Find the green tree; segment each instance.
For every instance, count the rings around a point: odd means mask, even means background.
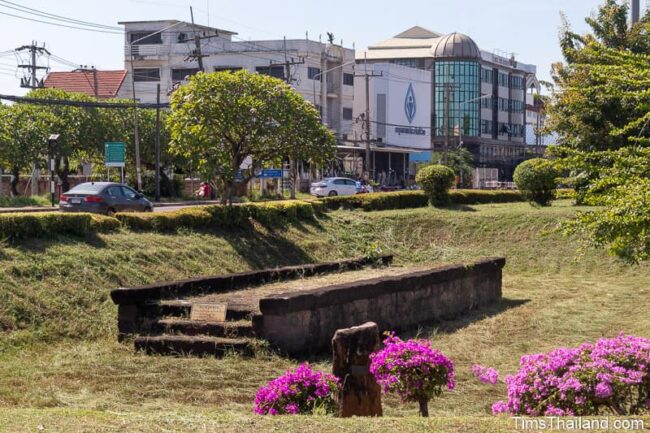
[[[556,157],[560,168],[573,174],[581,195],[581,201],[587,204],[602,206],[604,208],[581,214],[575,221],[564,226],[566,233],[580,234],[590,245],[607,248],[612,254],[631,262],[650,259],[650,142],[650,55],[633,53],[629,51],[608,48],[597,42],[590,42],[581,49],[580,62],[573,65],[574,70],[586,78],[583,89],[567,89],[566,92],[588,95],[601,103],[622,107],[621,119],[614,126],[610,123],[604,146],[598,137],[592,137],[590,144],[581,146],[561,145],[551,149],[551,154]],[[616,142],[617,146],[608,146],[612,142]],[[576,136],[582,131],[576,130]]]
[[[8,168],[13,177],[11,184],[11,193],[15,196],[20,195],[17,187],[21,172],[25,172],[31,168],[32,163],[38,163],[43,146],[47,141],[48,136],[47,129],[47,115],[41,112],[37,106],[22,104],[15,104],[10,106],[0,105],[0,165]]]
[[[76,171],[75,162],[85,156],[102,152],[105,133],[104,124],[101,120],[100,110],[93,107],[81,107],[62,105],[53,103],[46,105],[38,105],[37,114],[42,120],[48,134],[59,134],[59,138],[52,150],[55,163],[55,172],[60,180],[63,192],[70,188],[68,177],[72,172]],[[94,98],[78,93],[69,93],[59,89],[36,89],[28,93],[27,97],[45,100],[49,100],[85,102],[94,102]],[[39,154],[48,155],[47,142],[46,140]]]
[[[419,170],[416,176],[416,183],[421,186],[429,198],[430,203],[434,206],[444,205],[448,204],[449,200],[448,192],[455,180],[455,175],[452,169],[446,166],[437,164],[432,164],[424,167]]]
[[[556,178],[560,176],[552,161],[541,158],[534,158],[525,161],[518,165],[514,172],[513,180],[526,199],[541,206],[548,206],[554,198],[557,187],[557,183]]]
[[[332,134],[317,123],[317,112],[302,100],[289,85],[277,79],[263,75],[240,71],[233,73],[225,72],[194,75],[187,84],[175,91],[171,99],[171,111],[168,121],[172,139],[170,150],[175,154],[196,162],[203,176],[217,183],[223,191],[223,200],[231,203],[234,183],[244,161],[248,156],[252,156],[253,166],[244,171],[244,182],[252,177],[255,169],[290,158],[320,157],[312,151],[320,146],[325,155],[329,155],[333,144]]]

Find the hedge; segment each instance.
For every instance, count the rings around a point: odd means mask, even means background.
[[[365,211],[370,211],[424,207],[428,206],[428,196],[422,191],[402,191],[396,192],[375,193],[349,196],[337,196],[324,198],[320,200],[328,210],[344,209],[361,209]],[[521,202],[525,200],[519,192],[513,191],[457,190],[451,190],[449,194],[450,204],[471,205],[493,203]]]
[[[213,228],[243,227],[252,220],[256,221],[265,226],[282,226],[292,222],[307,221],[328,210],[345,209],[359,209],[370,211],[424,207],[428,206],[428,198],[423,191],[402,191],[396,192],[330,197],[313,201],[283,201],[256,203],[249,203],[237,206],[223,206],[217,205],[187,208],[175,211],[156,213],[117,213],[115,218],[85,213],[22,213],[0,214],[0,239],[13,239],[54,236],[60,234],[84,236],[90,233],[103,233],[116,231],[123,227],[133,230],[167,232],[183,229],[202,230]],[[468,205],[486,203],[501,203],[525,201],[519,192],[508,191],[450,190],[450,203]]]
[[[58,234],[66,234],[84,236],[91,232],[92,215],[84,213],[72,214],[50,213],[12,213],[0,215],[0,238],[12,240],[33,237],[39,237],[54,236]]]
[[[160,213],[116,213],[116,218],[126,227],[133,230],[146,231],[174,231],[181,228],[198,230],[222,227],[240,227],[245,225],[252,219],[266,226],[280,226],[290,222],[312,219],[316,212],[315,207],[320,207],[316,203],[301,201],[280,201],[276,202],[250,203],[237,206],[225,206],[217,205],[198,207]]]

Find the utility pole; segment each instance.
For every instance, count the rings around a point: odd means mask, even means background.
[[[18,65],[19,68],[23,68],[29,70],[29,77],[23,78],[21,80],[21,87],[33,89],[43,87],[43,79],[39,80],[37,75],[39,70],[49,70],[49,68],[45,66],[39,66],[37,61],[39,56],[44,55],[50,55],[50,53],[44,46],[42,47],[37,46],[34,40],[31,45],[26,45],[19,47],[14,50],[17,53],[28,51],[30,54],[30,64],[22,64]]]
[[[157,85],[157,95],[156,118],[156,129],[155,152],[155,201],[159,203],[161,194],[160,189],[160,161],[161,157],[160,140],[160,93],[161,89],[160,86],[160,82]]]
[[[284,78],[286,83],[290,85],[293,81],[291,71],[291,66],[305,63],[305,59],[301,57],[299,61],[295,61],[292,57],[290,61],[287,52],[286,35],[283,40],[284,62]],[[296,196],[296,185],[297,177],[296,168],[297,170],[296,162],[294,158],[290,156],[289,159],[289,167],[291,187],[290,190],[290,198],[295,200]],[[270,68],[273,64],[273,61],[270,62]]]
[[[355,74],[355,77],[365,77],[365,112],[364,117],[365,125],[365,145],[364,174],[367,179],[370,179],[370,175],[374,172],[374,167],[371,160],[371,139],[370,130],[371,132],[370,123],[371,123],[370,116],[370,78],[383,76],[383,73],[367,72],[367,58],[364,74]]]
[[[207,56],[202,54],[201,47],[201,39],[200,35],[196,32],[194,19],[193,10],[192,6],[190,6],[191,20],[194,31],[195,51],[192,57],[197,59],[200,72],[204,72],[203,58]]]

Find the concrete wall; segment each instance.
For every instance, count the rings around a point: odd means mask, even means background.
[[[505,258],[494,258],[480,261],[470,265],[457,265],[416,272],[398,276],[385,277],[337,285],[306,291],[275,295],[260,300],[261,317],[255,319],[256,333],[280,349],[291,354],[300,354],[318,351],[328,347],[336,330],[358,325],[370,321],[377,323],[381,330],[401,330],[415,327],[421,324],[456,318],[465,312],[494,302],[501,297],[502,268],[505,264]]]

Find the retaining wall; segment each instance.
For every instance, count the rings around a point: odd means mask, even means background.
[[[370,321],[377,323],[381,330],[403,330],[427,323],[456,318],[465,312],[491,303],[501,298],[502,270],[505,264],[505,258],[490,258],[468,265],[458,265],[442,267],[395,276],[384,277],[330,286],[312,290],[274,295],[260,300],[261,316],[256,317],[254,325],[259,336],[268,340],[273,345],[290,354],[300,354],[319,351],[330,346],[332,337],[337,329],[346,328]]]

